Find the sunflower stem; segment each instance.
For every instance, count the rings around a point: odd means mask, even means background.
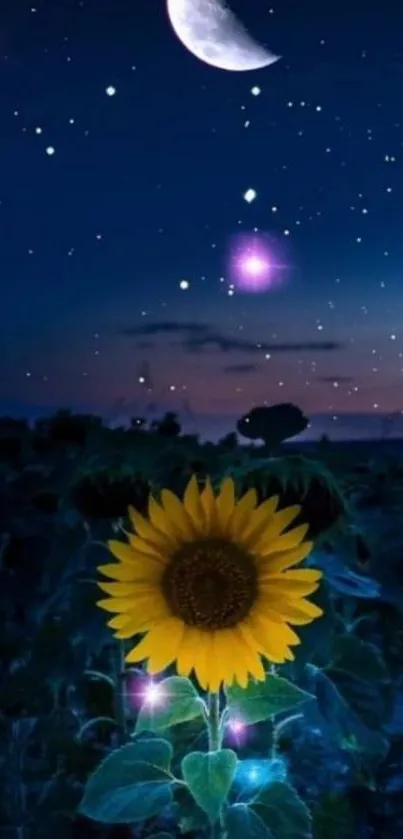
[[[218,751],[222,748],[223,733],[222,718],[225,713],[224,710],[222,716],[220,714],[220,697],[219,693],[209,693],[208,698],[208,715],[207,719],[208,741],[208,748],[209,752]],[[223,835],[223,815],[221,810],[218,818],[211,828],[211,839],[222,839]]]
[[[208,700],[208,747],[209,751],[217,751],[221,748],[222,740],[222,734],[220,728],[220,700],[219,693],[210,693]]]

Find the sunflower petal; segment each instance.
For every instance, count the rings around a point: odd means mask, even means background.
[[[229,520],[228,527],[228,531],[231,538],[235,539],[242,534],[243,529],[248,521],[251,514],[257,504],[257,495],[256,490],[252,488],[245,493],[235,506],[234,510]]]
[[[259,575],[259,580],[263,582],[280,581],[292,583],[297,582],[309,583],[318,581],[323,577],[323,572],[320,570],[309,568],[303,568],[305,569],[293,570],[287,570],[283,572],[272,572],[271,569],[262,571]]]
[[[110,583],[104,582],[97,582],[97,586],[105,593],[115,597],[136,596],[137,588],[133,583],[115,582]]]
[[[262,594],[268,594],[275,598],[277,595],[284,596],[291,599],[304,597],[316,591],[320,584],[316,582],[305,582],[298,580],[292,581],[288,581],[281,578],[269,577],[264,580],[260,580],[259,584]]]
[[[234,647],[231,643],[232,637],[230,629],[212,632],[211,645],[211,654],[207,661],[207,678],[210,692],[217,693],[223,683],[228,684],[232,684],[234,677]]]
[[[257,561],[260,573],[276,573],[287,569],[299,564],[311,553],[313,546],[313,542],[306,541],[294,549],[270,554],[264,557],[258,556]]]
[[[194,532],[191,521],[183,504],[174,493],[167,489],[163,489],[161,493],[161,499],[162,505],[167,517],[171,522],[176,531],[180,534],[181,538],[187,541],[191,540]]]
[[[171,538],[161,531],[157,529],[131,505],[129,508],[129,517],[136,534],[142,539],[146,540],[161,550],[168,550],[175,546],[175,542]]]
[[[196,532],[200,534],[203,532],[205,523],[203,508],[201,502],[199,489],[196,477],[193,475],[186,487],[183,499],[183,505],[189,517]]]
[[[267,659],[275,663],[284,663],[287,647],[287,637],[284,631],[284,625],[277,623],[272,623],[265,619],[256,613],[250,615],[246,622],[254,638],[262,645],[263,653]]]
[[[307,625],[324,614],[322,609],[315,604],[303,599],[291,601],[284,598],[278,600],[272,607],[273,611],[277,612],[285,621],[294,625]]]
[[[239,652],[239,656],[244,660],[248,671],[256,680],[261,681],[265,680],[265,672],[261,658],[255,649],[251,649],[250,645],[246,641],[239,630],[239,626],[232,630],[238,641],[238,647],[237,652]],[[239,676],[239,672],[237,670],[236,677],[237,682],[242,686]]]
[[[151,634],[155,633],[156,640],[154,644],[154,650],[150,656],[146,666],[147,672],[153,675],[164,670],[176,659],[185,630],[184,622],[177,618],[171,617],[162,623],[157,627],[151,629]]]
[[[229,477],[222,480],[219,493],[216,499],[216,506],[218,515],[220,530],[223,535],[225,534],[228,523],[235,507],[235,487],[233,479]]]
[[[209,682],[208,679],[208,663],[211,655],[212,641],[212,632],[200,631],[200,643],[198,647],[193,650],[193,667],[197,681],[202,688],[207,691]]]
[[[134,562],[129,565],[128,563],[115,563],[98,566],[97,571],[107,577],[113,580],[124,583],[145,581],[146,582],[155,582],[160,578],[162,571],[161,564],[154,562],[148,557],[143,562]]]
[[[163,509],[154,498],[154,497],[150,495],[148,505],[148,514],[151,523],[155,529],[163,533],[169,541],[173,549],[178,546],[178,541],[173,524]]]
[[[177,664],[177,671],[180,676],[188,676],[193,668],[194,662],[194,651],[199,648],[202,642],[200,629],[192,627],[185,627],[185,632],[178,651]]]
[[[265,542],[259,549],[260,556],[265,557],[271,554],[282,552],[293,549],[299,546],[304,539],[309,528],[309,524],[304,524],[290,530],[283,534],[278,536],[274,539],[268,538]]]
[[[301,512],[301,505],[293,505],[276,512],[271,518],[266,529],[261,530],[256,541],[255,549],[257,553],[265,553],[265,548],[277,540],[283,532]]]
[[[219,530],[218,525],[218,516],[216,506],[216,500],[211,483],[210,478],[207,478],[203,489],[201,493],[200,498],[204,514],[206,532],[212,536],[217,534]]]
[[[165,564],[169,555],[167,550],[140,537],[130,533],[126,533],[130,543],[130,547],[135,555],[135,557],[141,558],[146,557],[150,557],[156,561]]]
[[[172,647],[170,647],[170,634],[172,633],[173,637],[177,637],[178,628],[183,626],[182,622],[178,619],[174,617],[168,617],[161,621],[151,628],[137,646],[126,655],[125,660],[128,664],[144,660],[157,655],[164,654],[165,650],[166,664],[160,669],[163,669],[171,663],[170,655]]]
[[[112,554],[123,563],[132,563],[134,559],[134,556],[132,548],[129,544],[124,543],[117,540],[109,540],[107,543],[107,547]]]
[[[123,597],[121,598],[109,598],[98,601],[96,604],[98,607],[108,612],[120,614],[130,612],[133,606],[133,597]]]
[[[255,509],[251,513],[249,521],[240,536],[240,541],[245,547],[253,550],[258,544],[263,532],[266,532],[270,524],[273,520],[273,516],[279,501],[279,496],[273,496],[266,500]]]
[[[279,645],[278,640],[274,643],[273,637],[269,638],[266,631],[262,633],[258,631],[253,622],[250,616],[240,624],[239,629],[244,639],[250,648],[271,661],[275,663],[283,663],[285,659],[284,657],[285,647],[284,641]],[[277,623],[276,626],[281,628],[281,624]]]
[[[131,619],[127,613],[123,614],[117,615],[108,621],[107,624],[111,629],[118,630],[123,629],[124,626],[128,624]]]

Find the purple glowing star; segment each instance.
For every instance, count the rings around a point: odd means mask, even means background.
[[[229,721],[228,726],[232,733],[237,734],[241,734],[244,730],[245,729],[245,725],[242,721],[237,719],[234,719]]]
[[[230,258],[232,279],[234,283],[240,290],[248,292],[261,292],[271,289],[279,284],[279,272],[284,266],[280,265],[276,252],[276,246],[271,243],[266,236],[257,234],[251,235],[241,235],[236,237],[232,245]]]
[[[231,741],[237,744],[238,746],[242,745],[245,740],[247,732],[247,726],[241,719],[237,718],[230,718],[227,722],[227,732]]]

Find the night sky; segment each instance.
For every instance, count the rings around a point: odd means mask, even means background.
[[[333,437],[380,435],[383,415],[403,409],[403,6],[395,0],[367,4],[360,0],[280,0],[233,0],[229,5],[254,37],[282,59],[259,72],[226,72],[204,64],[185,49],[173,32],[162,0],[2,0],[0,16],[0,247],[1,269],[0,360],[0,413],[35,416],[62,406],[104,414],[108,421],[119,422],[132,415],[160,416],[166,409],[179,412],[187,429],[216,437],[232,429],[237,418],[256,404],[293,401],[312,419],[311,435],[325,431]],[[228,256],[234,235],[256,232],[269,237],[278,266],[277,281],[262,293],[234,289]],[[247,189],[256,191],[254,200],[246,201]]]

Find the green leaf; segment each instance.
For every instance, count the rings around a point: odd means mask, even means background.
[[[206,753],[198,752],[192,752],[185,757],[182,762],[182,771],[183,777],[193,797],[200,808],[206,812],[212,824],[218,818],[220,810],[228,795],[234,777],[237,764],[237,757],[234,751],[227,749]]]
[[[271,833],[273,839],[312,839],[312,818],[308,809],[292,787],[286,783],[276,782],[260,790],[258,794],[251,804],[251,809],[261,820]]]
[[[161,732],[172,726],[193,720],[201,716],[203,707],[201,699],[192,683],[189,679],[176,676],[172,676],[159,683],[163,698],[160,706],[151,708],[144,705],[139,712],[136,725],[136,734],[144,731]]]
[[[174,779],[169,770],[172,757],[172,747],[167,741],[155,738],[138,740],[115,751],[107,757],[90,777],[85,788],[84,795],[79,807],[79,812],[91,819],[108,824],[138,822],[159,814],[161,810],[172,802],[172,783]]]
[[[227,839],[257,839],[273,839],[273,835],[258,815],[246,804],[241,803],[231,806],[228,810],[225,817],[225,825],[227,833]]]
[[[175,814],[179,830],[181,834],[192,833],[199,835],[209,834],[210,824],[207,815],[196,803],[188,787],[184,784],[178,785],[174,788],[174,800]]]
[[[275,715],[289,710],[299,704],[314,698],[312,695],[300,689],[285,679],[268,673],[265,682],[256,682],[250,681],[246,689],[234,685],[227,689],[228,706],[231,716],[239,717],[247,724],[252,724],[264,721]]]
[[[332,659],[332,667],[348,671],[366,680],[375,680],[385,682],[390,681],[390,677],[387,667],[380,651],[376,645],[350,634],[346,634],[335,639],[334,646],[334,651]]]
[[[369,728],[363,717],[364,707],[369,710],[371,702],[375,703],[373,691],[375,686],[370,682],[361,682],[359,697],[356,689],[360,680],[355,680],[355,689],[350,681],[348,687],[346,679],[349,675],[341,671],[321,671],[316,668],[311,668],[316,692],[317,705],[319,712],[330,725],[330,731],[341,746],[345,749],[366,755],[371,755],[381,760],[385,757],[389,747],[388,741],[383,737],[380,722],[375,729]]]

